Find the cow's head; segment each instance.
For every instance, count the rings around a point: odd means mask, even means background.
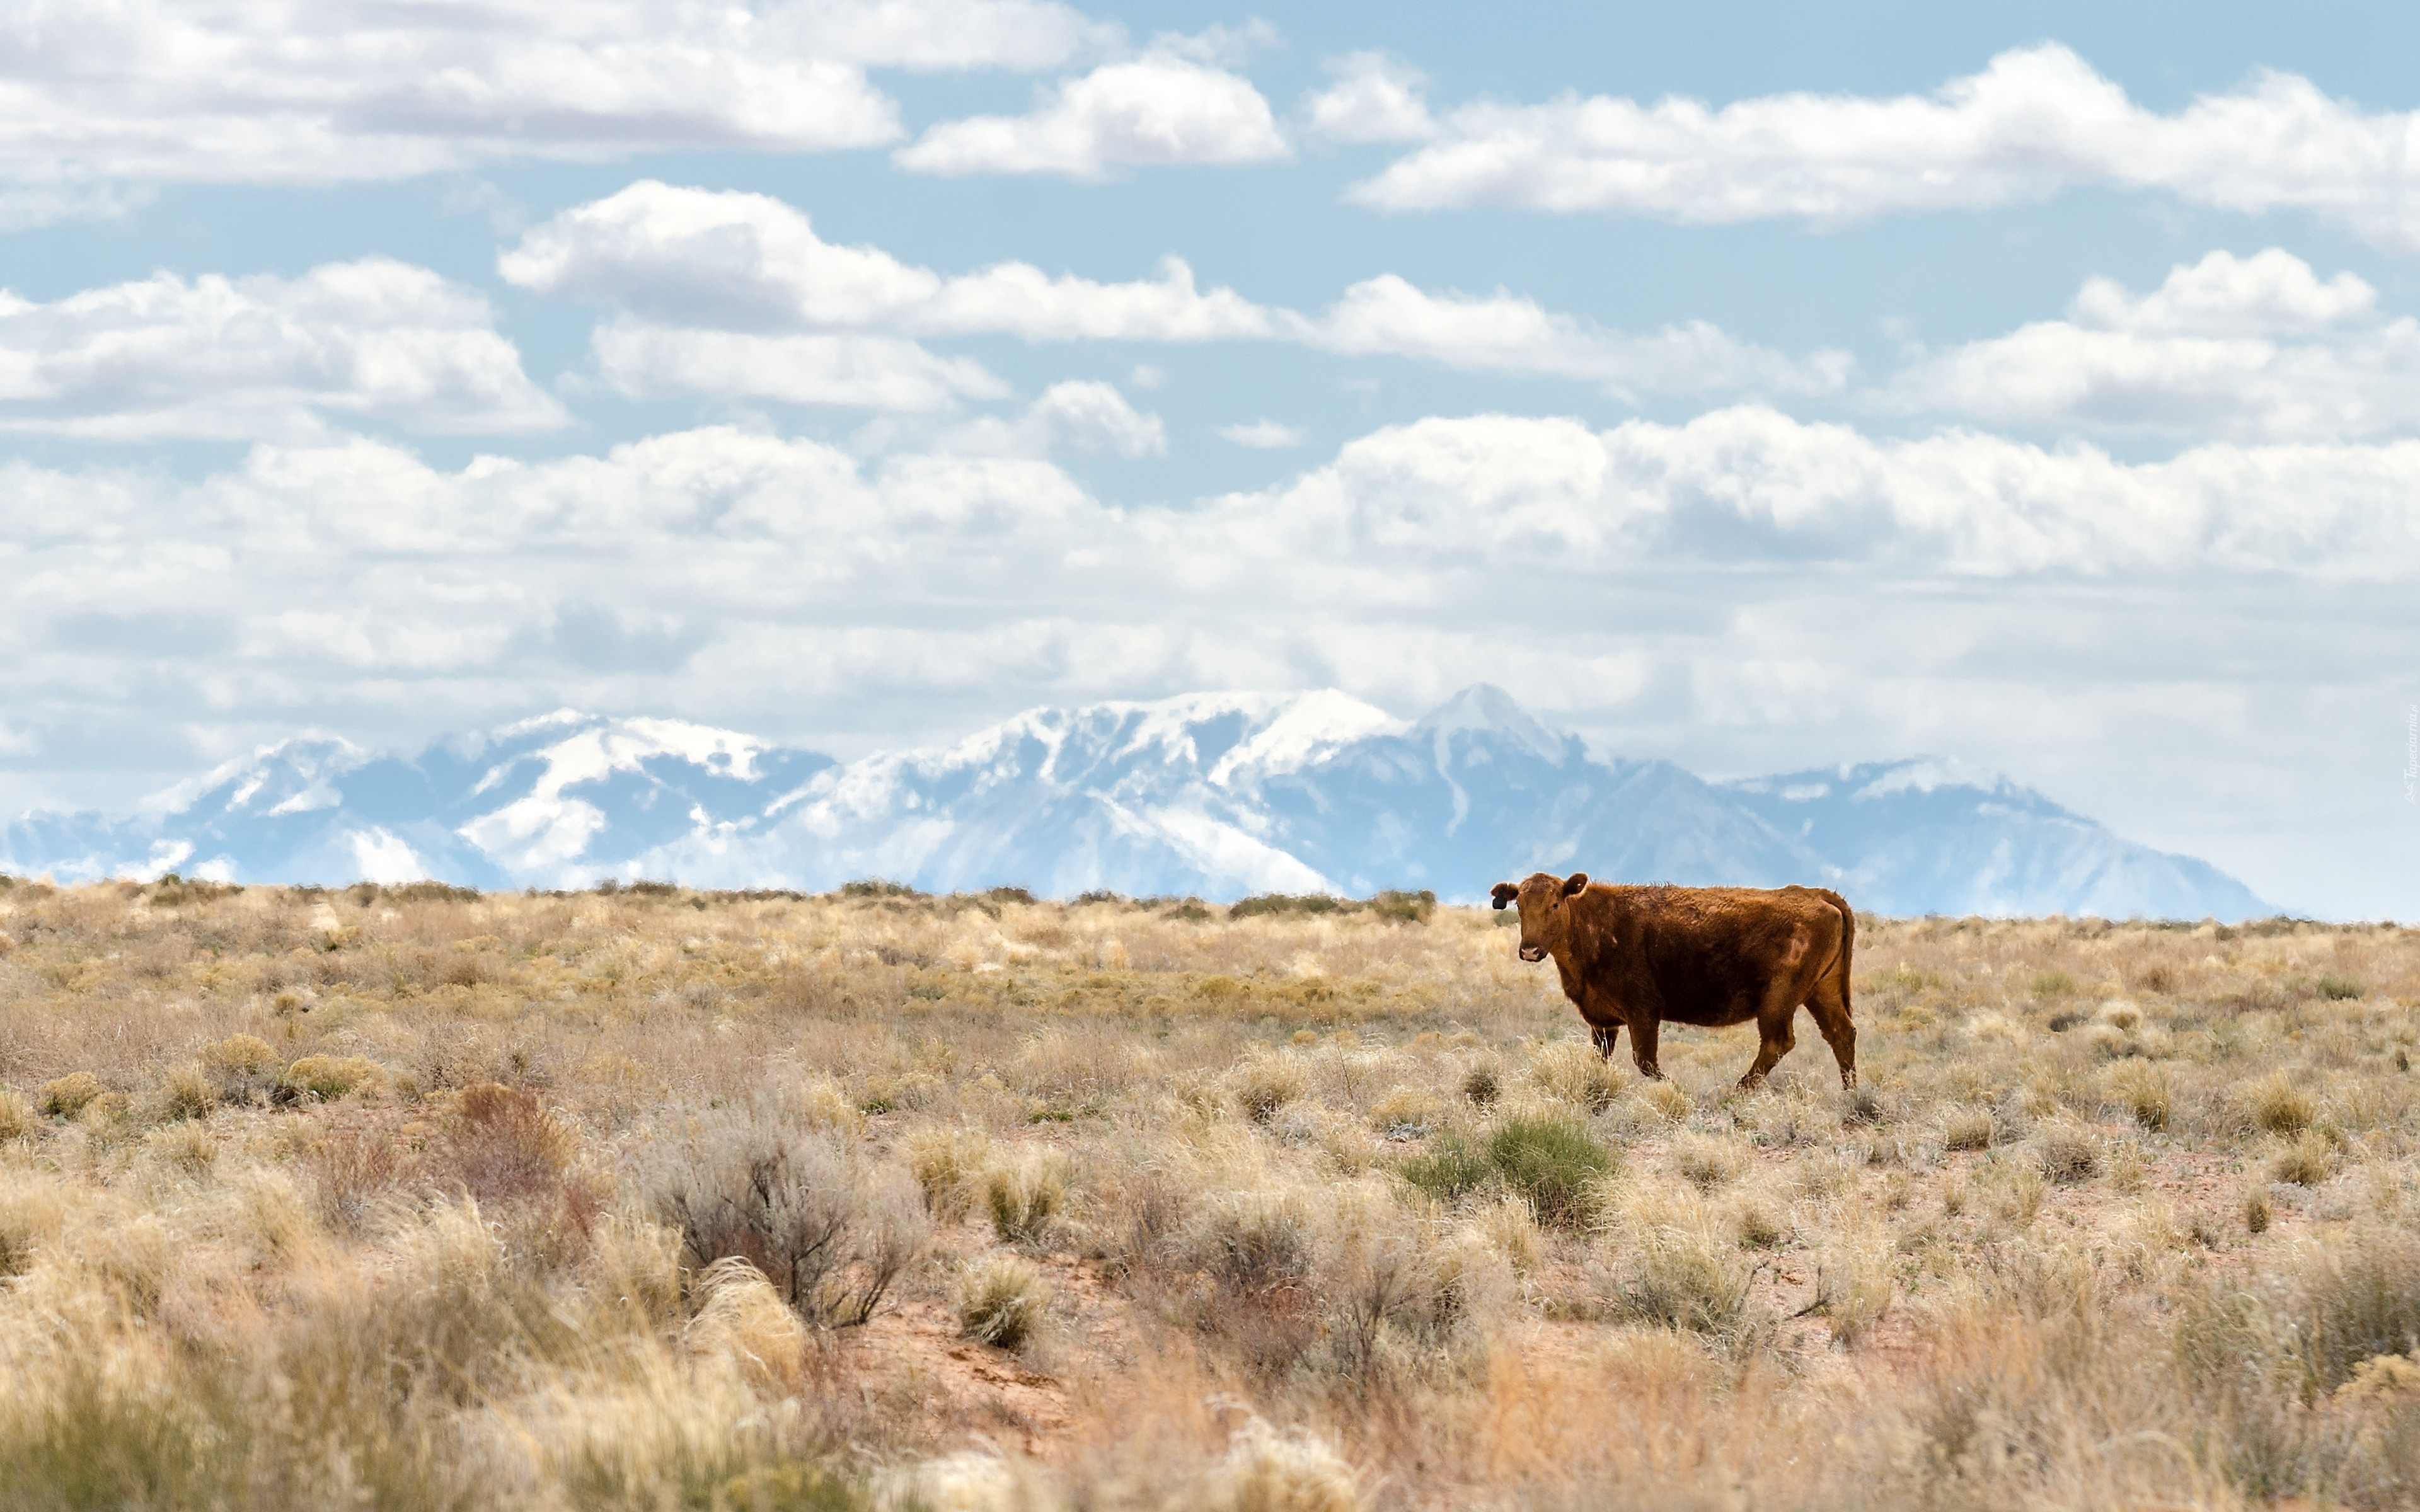
[[[1564,879],[1540,872],[1518,883],[1499,883],[1492,889],[1493,906],[1499,911],[1509,904],[1518,904],[1521,929],[1520,959],[1538,963],[1567,941],[1569,930],[1568,902],[1589,886],[1586,872],[1575,872]]]

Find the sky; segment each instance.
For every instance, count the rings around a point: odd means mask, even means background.
[[[2396,6],[1336,5],[1269,14],[1188,4],[1078,8],[1044,0],[20,0],[0,30],[0,808],[122,807],[224,758],[301,733],[398,749],[559,707],[684,717],[847,755],[952,737],[1029,707],[1232,688],[1341,688],[1407,717],[1484,680],[1607,752],[1730,777],[1930,753],[2001,772],[2138,841],[2214,861],[2282,908],[2331,918],[2420,918],[2420,11]]]

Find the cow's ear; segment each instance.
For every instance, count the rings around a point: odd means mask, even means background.
[[[1494,909],[1500,911],[1506,908],[1518,895],[1518,886],[1509,882],[1501,882],[1494,886],[1491,892]]]
[[[1561,887],[1562,895],[1566,897],[1578,895],[1589,885],[1590,879],[1586,872],[1575,872],[1565,879]]]

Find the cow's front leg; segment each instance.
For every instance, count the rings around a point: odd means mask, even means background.
[[[1642,1076],[1656,1080],[1664,1079],[1657,1061],[1658,1019],[1652,1015],[1646,1015],[1631,1022],[1634,1061]]]
[[[1613,1024],[1590,1026],[1591,1042],[1602,1058],[1609,1059],[1615,1052],[1621,1025],[1617,1021]]]

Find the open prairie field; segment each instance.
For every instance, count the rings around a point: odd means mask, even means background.
[[[170,882],[0,893],[0,1506],[61,1507],[1218,1508],[2392,1506],[2420,1502],[2420,933],[2385,927],[2166,928],[2053,921],[1861,920],[1856,982],[1865,1088],[1844,1094],[1811,1026],[1768,1088],[1735,1094],[1755,1033],[1667,1028],[1663,1084],[1595,1058],[1549,967],[1520,964],[1509,916],[1392,901],[1346,910],[925,896],[736,897],[652,888],[558,896],[220,888]]]

